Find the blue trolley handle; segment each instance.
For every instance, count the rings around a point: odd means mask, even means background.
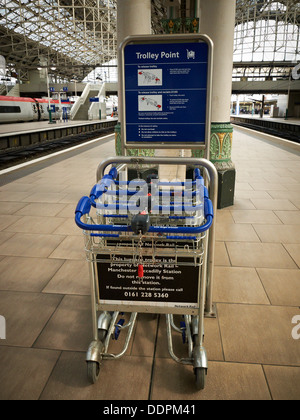
[[[110,225],[88,224],[81,221],[82,216],[89,214],[92,205],[92,201],[90,197],[84,196],[79,201],[75,211],[75,221],[78,227],[84,230],[89,231],[104,231],[128,232],[132,232],[131,226],[117,225]],[[196,234],[201,233],[207,230],[211,227],[213,220],[214,214],[213,210],[213,206],[211,200],[205,194],[204,199],[204,212],[206,223],[200,226],[194,227],[184,227],[150,226],[148,232],[153,233],[161,233],[184,234]]]
[[[103,177],[100,182],[95,185],[92,189],[90,193],[90,196],[92,200],[92,204],[93,204],[95,199],[97,199],[104,194],[108,190],[112,183],[117,177],[118,173],[116,168],[112,167],[108,174],[103,176]]]

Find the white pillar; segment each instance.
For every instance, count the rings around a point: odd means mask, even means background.
[[[147,35],[151,34],[151,0],[117,0],[117,40],[118,48],[126,37],[132,35]],[[119,80],[118,97],[118,107],[119,121],[121,124],[122,108],[122,93],[120,87],[120,82]],[[116,136],[116,141],[121,144],[120,131]]]
[[[147,35],[151,34],[151,0],[118,0],[117,9],[117,36],[118,48],[125,37],[131,35]]]
[[[147,35],[151,34],[151,0],[118,0],[117,7],[117,38],[118,48],[127,36],[134,35]],[[121,123],[122,109],[122,93],[119,85],[119,98],[118,102],[119,114],[119,120]]]
[[[201,0],[200,5],[201,10],[200,25],[200,32],[209,36],[212,40],[214,44],[213,65],[212,94],[212,99],[210,155],[210,159],[216,167],[219,173],[218,209],[232,205],[234,201],[235,175],[235,170],[234,165],[231,160],[231,155],[233,132],[233,128],[230,122],[230,109],[232,89],[233,54],[236,4],[236,0]]]
[[[134,35],[147,35],[151,34],[151,0],[117,0],[117,40],[118,48],[123,41],[127,36]],[[121,93],[119,87],[119,119],[121,116]]]
[[[233,49],[235,21],[235,0],[201,0],[200,5],[201,9],[200,26],[200,32],[209,36],[214,43],[213,87],[212,98],[212,122],[230,122],[230,107],[232,88]]]

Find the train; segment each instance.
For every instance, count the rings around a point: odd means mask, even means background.
[[[15,97],[8,96],[0,96],[0,123],[10,123],[17,122],[36,121],[49,120],[49,114],[48,110],[49,104],[49,100],[46,98]],[[66,113],[70,112],[71,102],[61,102],[60,106],[59,100],[50,99],[51,115],[53,119],[59,118],[60,114],[59,110],[65,108]]]

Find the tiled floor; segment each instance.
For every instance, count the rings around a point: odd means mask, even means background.
[[[300,159],[295,151],[274,145],[261,139],[258,134],[251,136],[240,129],[235,129],[232,157],[237,173],[235,205],[217,212],[214,302],[217,307],[217,319],[205,319],[205,343],[209,361],[207,384],[204,391],[195,391],[192,367],[177,364],[168,356],[164,316],[139,315],[133,339],[126,355],[120,360],[104,361],[101,370],[101,380],[95,385],[89,385],[86,376],[85,354],[91,339],[90,293],[87,263],[84,259],[83,240],[73,221],[75,205],[81,196],[88,194],[94,182],[97,164],[105,158],[114,154],[113,138],[56,158],[1,177],[0,200],[0,314],[6,318],[6,340],[0,340],[0,399],[53,399],[144,400],[259,399],[300,399],[300,340],[292,338],[292,328],[298,327],[291,320],[300,313]],[[175,349],[179,356],[186,356],[186,351],[179,335],[174,340]],[[123,339],[122,334],[112,349],[120,348]]]

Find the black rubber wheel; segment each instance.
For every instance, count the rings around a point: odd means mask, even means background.
[[[194,370],[196,382],[196,386],[197,390],[202,390],[204,389],[206,384],[207,370],[206,368],[195,368]]]
[[[97,362],[91,361],[87,361],[87,371],[88,379],[90,383],[95,384],[98,380],[100,372],[100,364]]]

